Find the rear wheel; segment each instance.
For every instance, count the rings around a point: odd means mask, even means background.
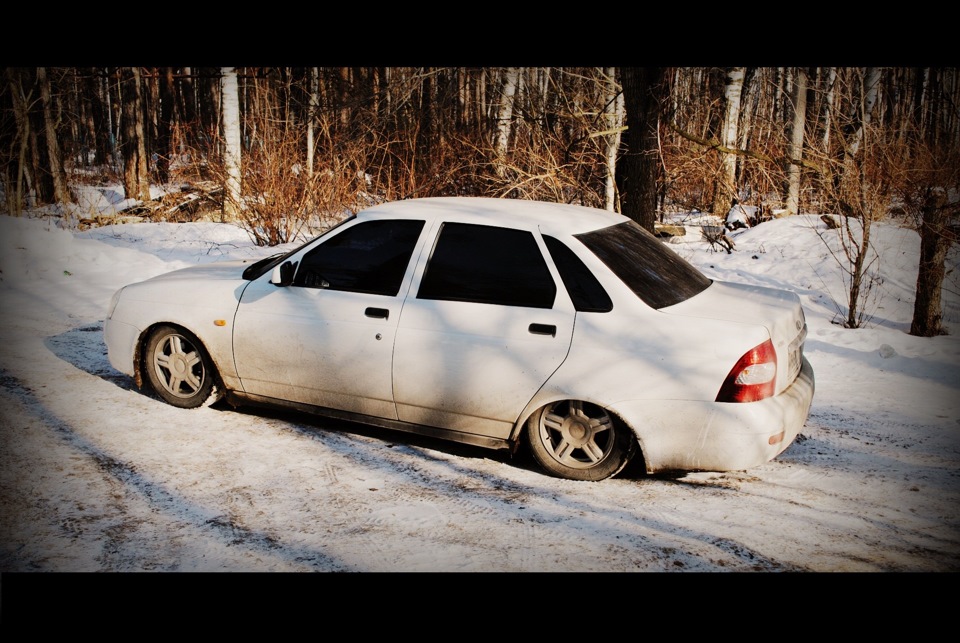
[[[636,450],[636,442],[629,429],[599,406],[578,400],[564,400],[544,406],[531,416],[526,425],[526,438],[536,461],[546,471],[554,476],[573,480],[596,481],[608,478],[621,471],[631,459]]]
[[[215,400],[215,380],[212,362],[202,344],[190,334],[176,328],[164,325],[157,328],[151,333],[147,341],[144,352],[146,377],[154,391],[165,401],[174,406],[182,408],[196,408]]]

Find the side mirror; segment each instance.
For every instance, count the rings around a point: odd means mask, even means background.
[[[293,281],[294,274],[297,264],[287,261],[275,267],[272,272],[270,283],[280,287],[285,287],[290,285]]]

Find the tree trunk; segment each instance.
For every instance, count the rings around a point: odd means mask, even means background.
[[[309,67],[308,72],[308,104],[307,127],[307,148],[306,153],[307,173],[308,179],[312,179],[314,175],[315,135],[315,122],[317,111],[319,106],[318,85],[318,80],[319,76],[317,67]]]
[[[498,175],[503,176],[505,172],[512,122],[514,104],[519,75],[519,68],[511,67],[504,70],[502,90],[497,119],[497,138],[495,146],[495,167]]]
[[[821,142],[824,153],[829,153],[830,143],[830,134],[832,130],[831,124],[834,118],[835,87],[837,72],[835,67],[830,67],[825,70],[826,79],[825,86],[820,88],[824,95],[824,108],[822,117],[823,125],[823,134]]]
[[[789,215],[799,214],[800,208],[800,196],[802,167],[800,163],[802,159],[807,106],[807,71],[801,68],[797,70],[796,79],[791,103],[793,108],[790,143],[788,153],[786,210]]]
[[[8,66],[5,70],[12,106],[16,130],[10,142],[11,156],[17,159],[6,171],[4,189],[7,207],[7,212],[19,216],[25,206],[32,206],[35,200],[32,171],[28,158],[29,143],[31,136],[28,109],[30,97],[24,93],[22,75]]]
[[[119,153],[118,147],[119,131],[119,118],[114,115],[114,101],[112,100],[111,83],[111,73],[110,68],[106,68],[100,83],[98,85],[98,94],[101,99],[101,103],[104,107],[106,123],[106,143],[108,151],[110,164],[114,171],[119,171],[118,161]]]
[[[948,222],[945,194],[939,190],[928,193],[926,202],[922,209],[922,219],[920,232],[921,248],[914,310],[910,331],[911,336],[932,337],[943,333],[941,292],[945,275],[945,260],[951,244],[951,239],[945,227]]]
[[[844,169],[841,179],[841,201],[842,213],[848,216],[847,225],[849,230],[849,218],[856,218],[862,223],[862,234],[858,244],[853,234],[848,236],[852,245],[847,248],[848,256],[852,256],[848,305],[847,328],[860,328],[862,314],[860,296],[864,275],[866,257],[870,246],[870,237],[873,214],[868,208],[869,199],[865,198],[865,191],[870,189],[861,149],[866,131],[872,120],[872,111],[877,99],[879,72],[878,68],[867,68],[864,77],[864,90],[855,108],[854,123],[855,128],[846,145],[846,153],[844,159]]]
[[[142,115],[140,72],[138,67],[123,69],[123,94],[122,98],[124,139],[121,145],[124,169],[124,189],[126,198],[144,201],[151,201],[150,182],[145,141],[144,127]]]
[[[241,200],[241,136],[238,81],[235,67],[223,67],[221,83],[222,91],[222,122],[224,146],[223,151],[224,178],[223,221],[235,221],[239,215]]]
[[[170,167],[171,161],[176,155],[173,140],[173,134],[176,118],[173,71],[172,67],[158,68],[158,86],[160,97],[160,113],[157,125],[157,158],[156,167],[157,181],[162,184],[168,183],[170,179]]]
[[[950,198],[960,184],[960,147],[957,143],[960,136],[958,121],[941,116],[942,112],[952,112],[944,106],[956,104],[957,70],[925,69],[918,73],[917,87],[922,88],[922,97],[918,97],[911,115],[915,131],[915,164],[927,171],[913,173],[921,183],[907,193],[919,194],[918,223],[921,240],[921,248],[913,316],[910,335],[930,337],[944,333],[941,296],[944,282],[947,275],[945,263],[951,244],[957,241],[957,229],[949,224],[956,224],[958,207],[956,201]],[[937,89],[954,88],[952,93]],[[903,201],[910,204],[909,197]]]
[[[657,192],[657,178],[661,165],[659,145],[659,120],[663,103],[666,99],[666,69],[658,67],[645,68],[621,67],[621,81],[623,89],[625,114],[627,125],[627,153],[621,158],[624,165],[624,188],[621,193],[622,213],[635,221],[652,233],[656,222]]]
[[[65,204],[74,202],[69,190],[63,160],[63,155],[57,133],[57,124],[53,114],[54,110],[49,79],[45,67],[37,67],[37,77],[40,88],[43,112],[44,132],[47,154],[48,168],[53,184],[53,199],[55,203]]]
[[[89,71],[82,80],[82,90],[85,94],[84,98],[87,102],[88,118],[88,144],[93,150],[93,157],[92,164],[97,165],[106,165],[110,159],[109,130],[108,119],[102,98],[102,78],[104,71],[97,68],[89,68]]]
[[[854,107],[860,112],[854,119],[858,124],[847,145],[847,152],[846,157],[847,161],[852,161],[857,155],[863,140],[865,128],[870,125],[872,118],[872,111],[877,99],[880,75],[880,68],[871,67],[866,69],[864,76],[862,100]]]
[[[603,70],[607,80],[608,88],[605,104],[606,124],[606,166],[607,170],[605,180],[605,209],[612,212],[617,210],[618,202],[616,187],[616,170],[617,152],[620,148],[623,119],[623,94],[616,83],[616,68],[610,67]]]
[[[745,71],[744,67],[729,68],[726,75],[725,98],[725,114],[721,138],[722,145],[728,149],[739,149],[738,127],[741,109],[741,101]],[[722,164],[721,183],[715,193],[713,213],[721,218],[725,217],[731,206],[732,200],[738,196],[737,181],[737,155],[725,152],[722,157]]]

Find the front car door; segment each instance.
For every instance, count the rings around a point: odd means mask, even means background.
[[[423,220],[387,219],[360,222],[341,228],[290,259],[297,264],[293,284],[283,287],[272,284],[268,273],[251,283],[242,295],[234,323],[234,354],[238,373],[245,393],[393,419],[397,419],[392,390],[392,351],[404,295],[413,272],[409,262],[420,240]]]

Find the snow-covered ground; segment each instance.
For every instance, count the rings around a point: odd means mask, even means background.
[[[544,476],[528,458],[297,414],[232,410],[223,405],[183,411],[160,402],[110,366],[101,334],[110,295],[122,285],[195,263],[265,256],[279,249],[255,247],[240,227],[207,222],[118,224],[79,231],[53,216],[0,217],[0,572],[172,571],[177,572],[509,572],[936,572],[960,569],[960,252],[950,252],[943,316],[951,334],[927,339],[909,336],[919,253],[918,235],[892,221],[873,226],[879,273],[865,309],[871,320],[862,329],[844,329],[846,289],[834,254],[818,233],[835,242],[818,216],[797,216],[735,232],[735,252],[715,252],[702,239],[694,217],[672,247],[711,277],[791,289],[801,294],[810,331],[805,351],[816,372],[817,391],[809,421],[798,440],[773,462],[747,471],[647,477],[634,469],[600,484],[565,481]],[[115,202],[89,205],[108,212]]]

